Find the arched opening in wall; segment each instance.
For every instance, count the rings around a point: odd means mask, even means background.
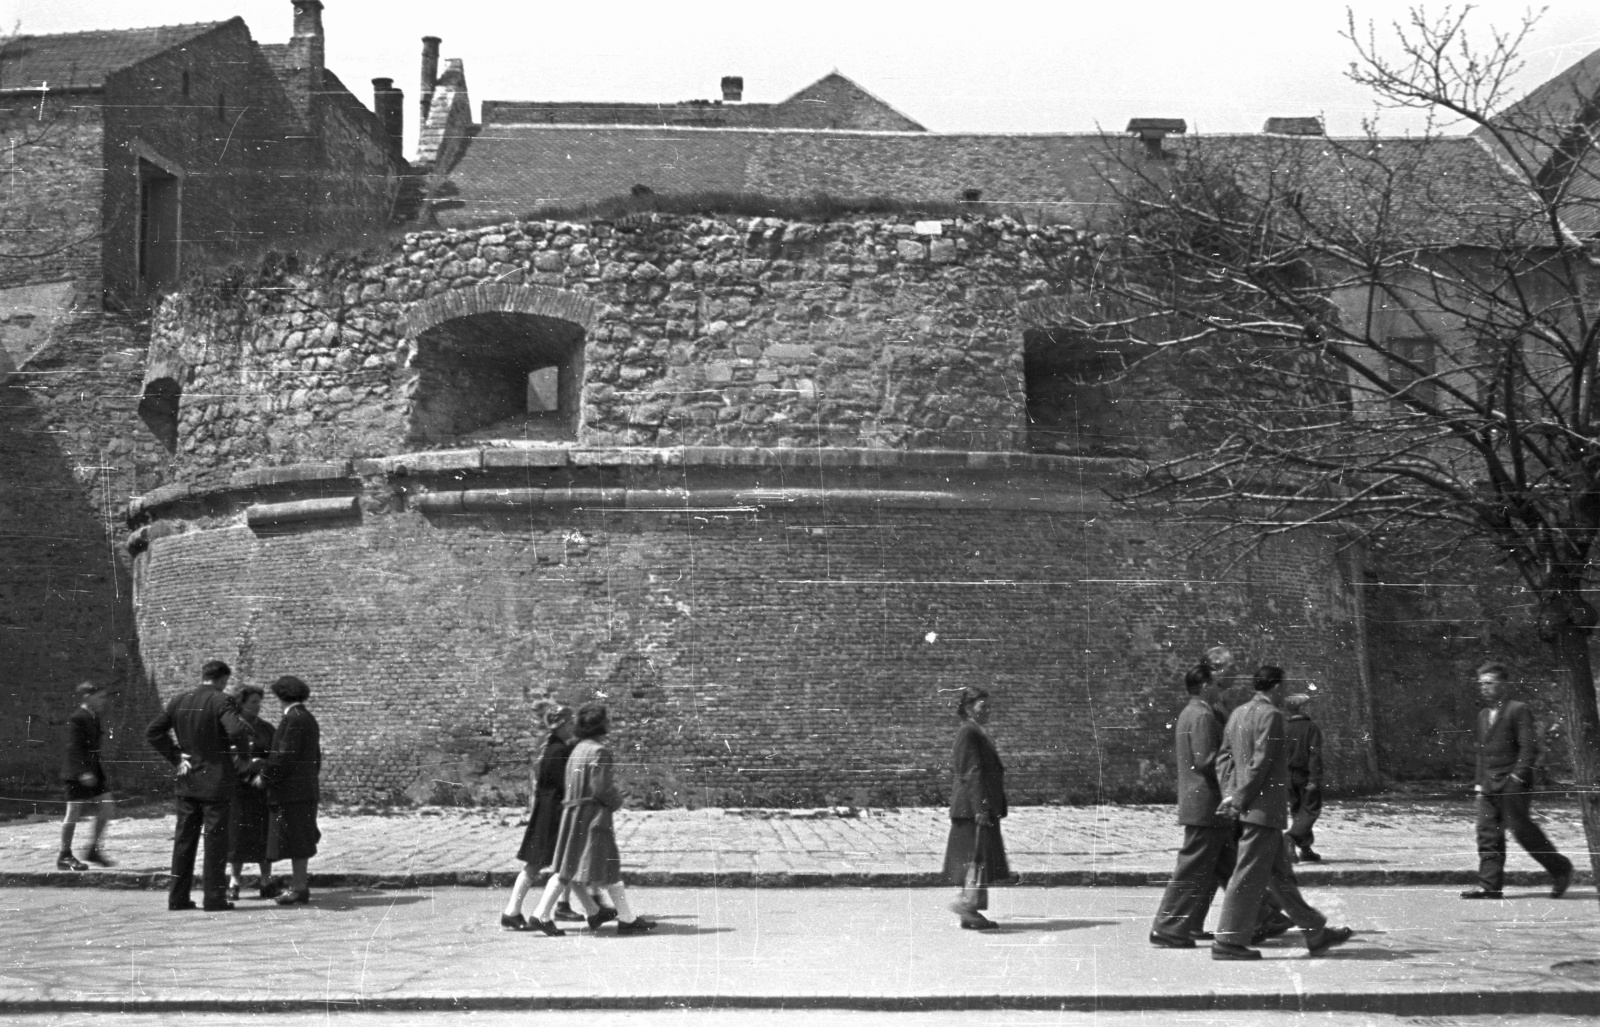
[[[457,317],[437,324],[419,335],[413,364],[418,374],[410,421],[410,443],[422,445],[496,438],[553,441],[576,439],[582,382],[583,329],[569,321],[532,314],[488,312]]]
[[[1135,422],[1121,404],[1117,382],[1127,366],[1123,353],[1078,333],[1063,329],[1032,329],[1024,332],[1024,371],[1029,450],[1034,452],[1095,456],[1137,455],[1141,448]]]
[[[169,377],[160,377],[152,380],[146,384],[137,409],[141,419],[169,453],[177,451],[178,414],[181,389],[177,381]]]

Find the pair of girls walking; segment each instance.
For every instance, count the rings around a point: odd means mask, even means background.
[[[574,715],[569,708],[556,706],[545,717],[550,733],[537,767],[531,816],[517,857],[524,863],[499,922],[504,930],[537,931],[549,936],[565,935],[556,920],[585,921],[592,931],[615,919],[619,935],[636,934],[655,929],[657,923],[632,913],[622,876],[620,856],[615,839],[613,813],[622,806],[624,795],[615,780],[615,760],[611,749],[602,741],[611,727],[605,706],[587,703]],[[530,920],[521,910],[540,873],[550,874]],[[581,915],[570,906],[574,899],[583,910]]]

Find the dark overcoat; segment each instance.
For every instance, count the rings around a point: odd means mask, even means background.
[[[1228,720],[1217,762],[1218,780],[1224,797],[1234,797],[1244,823],[1286,830],[1289,823],[1288,769],[1283,715],[1267,695],[1257,693],[1253,699],[1234,710]]]
[[[79,706],[68,720],[66,744],[60,775],[62,780],[81,785],[80,777],[85,773],[95,776],[95,784],[87,787],[97,788],[106,782],[102,762],[102,728],[99,716],[87,706]]]
[[[172,764],[177,765],[182,757],[188,756],[191,771],[177,779],[176,795],[201,801],[216,801],[230,799],[237,781],[229,750],[234,742],[247,740],[250,735],[249,727],[238,713],[234,699],[208,684],[202,684],[193,690],[174,697],[147,728],[146,741]]]
[[[1178,800],[1177,805],[1178,820],[1181,825],[1209,827],[1222,825],[1222,819],[1216,816],[1216,810],[1221,801],[1221,791],[1218,783],[1216,762],[1223,735],[1223,727],[1215,708],[1199,696],[1193,696],[1178,717],[1175,729],[1175,744]]]
[[[980,813],[989,813],[997,819],[1007,816],[1007,803],[1004,784],[1004,769],[992,740],[978,724],[964,720],[956,734],[952,754],[953,773],[949,814],[952,819],[974,819]]]
[[[566,769],[573,744],[552,732],[544,747],[536,768],[530,818],[517,857],[537,870],[550,866],[554,853],[561,823]]]
[[[265,792],[255,786],[252,779],[270,753],[276,726],[263,718],[242,717],[251,729],[251,737],[233,747],[233,762],[239,785],[232,798],[229,821],[229,859],[235,863],[265,861],[268,845],[268,809]]]
[[[273,807],[318,802],[321,757],[320,730],[317,720],[303,704],[292,704],[286,711],[273,736],[271,747],[261,774],[266,785],[267,803]]]
[[[595,738],[580,740],[572,749],[566,765],[561,819],[552,860],[553,872],[564,881],[603,887],[621,882],[621,861],[615,838],[613,814],[623,804],[623,794],[615,781],[614,758],[611,750]]]
[[[1478,745],[1477,756],[1476,783],[1488,791],[1499,791],[1510,777],[1514,776],[1524,785],[1531,784],[1533,768],[1538,756],[1538,740],[1532,711],[1520,701],[1508,700],[1502,704],[1494,722],[1490,723],[1491,709],[1482,709],[1478,716],[1476,737]]]
[[[1323,779],[1323,762],[1322,757],[1323,739],[1321,729],[1306,713],[1292,713],[1286,719],[1285,732],[1288,751],[1287,765],[1292,774],[1304,775],[1306,781],[1320,786]]]

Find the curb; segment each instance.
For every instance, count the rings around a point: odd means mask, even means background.
[[[1142,1011],[1165,1010],[1230,1011],[1357,1012],[1403,1016],[1542,1014],[1593,1015],[1599,992],[1585,987],[1581,990],[1407,991],[1371,993],[1312,992],[1298,993],[1242,993],[888,996],[748,995],[694,994],[646,996],[486,996],[471,998],[427,994],[403,997],[314,996],[302,998],[0,999],[0,1014],[34,1014],[50,1012],[145,1013],[195,1012],[252,1014],[338,1011],[345,1012],[498,1011],[720,1009],[824,1009],[893,1012],[988,1010],[1051,1011]]]
[[[946,888],[951,883],[938,872],[892,873],[658,871],[637,870],[626,873],[629,884],[635,887],[678,888]],[[442,887],[511,887],[518,872],[461,870],[395,874],[373,872],[311,873],[309,885],[320,888],[406,889]],[[1478,882],[1474,870],[1316,869],[1296,871],[1302,887],[1390,887],[1468,885]],[[167,888],[171,875],[157,871],[0,871],[0,887],[70,887],[157,890]],[[1023,887],[1165,887],[1170,872],[1130,871],[1045,871],[1023,874]],[[1544,871],[1506,871],[1505,884],[1512,887],[1537,887],[1549,883]],[[1588,870],[1576,870],[1573,885],[1589,885],[1593,876]]]

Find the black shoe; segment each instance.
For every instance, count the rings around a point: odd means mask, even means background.
[[[1215,940],[1215,933],[1208,931],[1197,931],[1192,933],[1191,937],[1196,941],[1203,941],[1210,942]]]
[[[1322,861],[1322,857],[1308,846],[1304,846],[1299,848],[1299,857],[1302,861],[1311,862],[1318,862]]]
[[[973,914],[961,917],[960,924],[961,929],[982,931],[995,930],[999,929],[999,924],[979,914]]]
[[[1152,930],[1149,935],[1150,944],[1157,947],[1178,949],[1196,948],[1194,938],[1186,937],[1179,937]]]
[[[653,930],[657,927],[658,923],[639,916],[630,921],[618,921],[617,930],[618,935],[641,934]]]
[[[557,921],[576,922],[581,922],[586,919],[584,915],[574,910],[568,902],[560,902],[556,907],[552,918]]]
[[[564,936],[566,932],[558,927],[553,921],[546,921],[534,920],[530,922],[529,930],[537,930],[548,936],[555,937],[560,937]]]
[[[510,915],[502,914],[500,918],[500,925],[502,929],[513,931],[527,931],[535,929],[522,913]]]
[[[1211,955],[1214,960],[1222,960],[1241,961],[1258,960],[1262,958],[1262,954],[1259,950],[1227,942],[1217,941],[1212,945]]]
[[[1562,897],[1571,885],[1573,874],[1573,870],[1570,866],[1562,873],[1554,875],[1550,894],[1550,898],[1557,899]]]
[[[103,854],[97,847],[92,847],[89,851],[85,853],[83,859],[88,863],[104,868],[109,868],[114,867],[116,863]]]
[[[1481,887],[1477,887],[1460,893],[1461,899],[1500,899],[1504,896],[1501,890],[1492,890]]]
[[[1250,943],[1252,945],[1259,945],[1265,941],[1283,935],[1294,926],[1293,921],[1288,917],[1280,913],[1273,916],[1253,934]]]
[[[207,902],[202,907],[203,911],[210,912],[229,911],[234,909],[235,905],[232,902],[224,901],[222,902]]]
[[[1341,945],[1350,939],[1354,931],[1348,927],[1329,928],[1325,926],[1313,934],[1308,934],[1306,941],[1309,954],[1314,956],[1318,955],[1335,946]]]
[[[57,870],[86,871],[89,866],[75,857],[69,852],[59,854],[56,864]]]
[[[197,904],[191,900],[186,899],[176,902],[169,900],[168,911],[183,911],[192,910],[197,908]]]
[[[597,913],[586,918],[590,931],[597,931],[603,924],[617,919],[618,913],[615,908],[602,906]]]
[[[258,892],[258,897],[262,899],[274,899],[281,895],[284,889],[282,884],[274,880],[272,880],[261,886]]]
[[[283,890],[274,900],[277,905],[284,906],[309,903],[309,888],[298,891],[287,889]]]

